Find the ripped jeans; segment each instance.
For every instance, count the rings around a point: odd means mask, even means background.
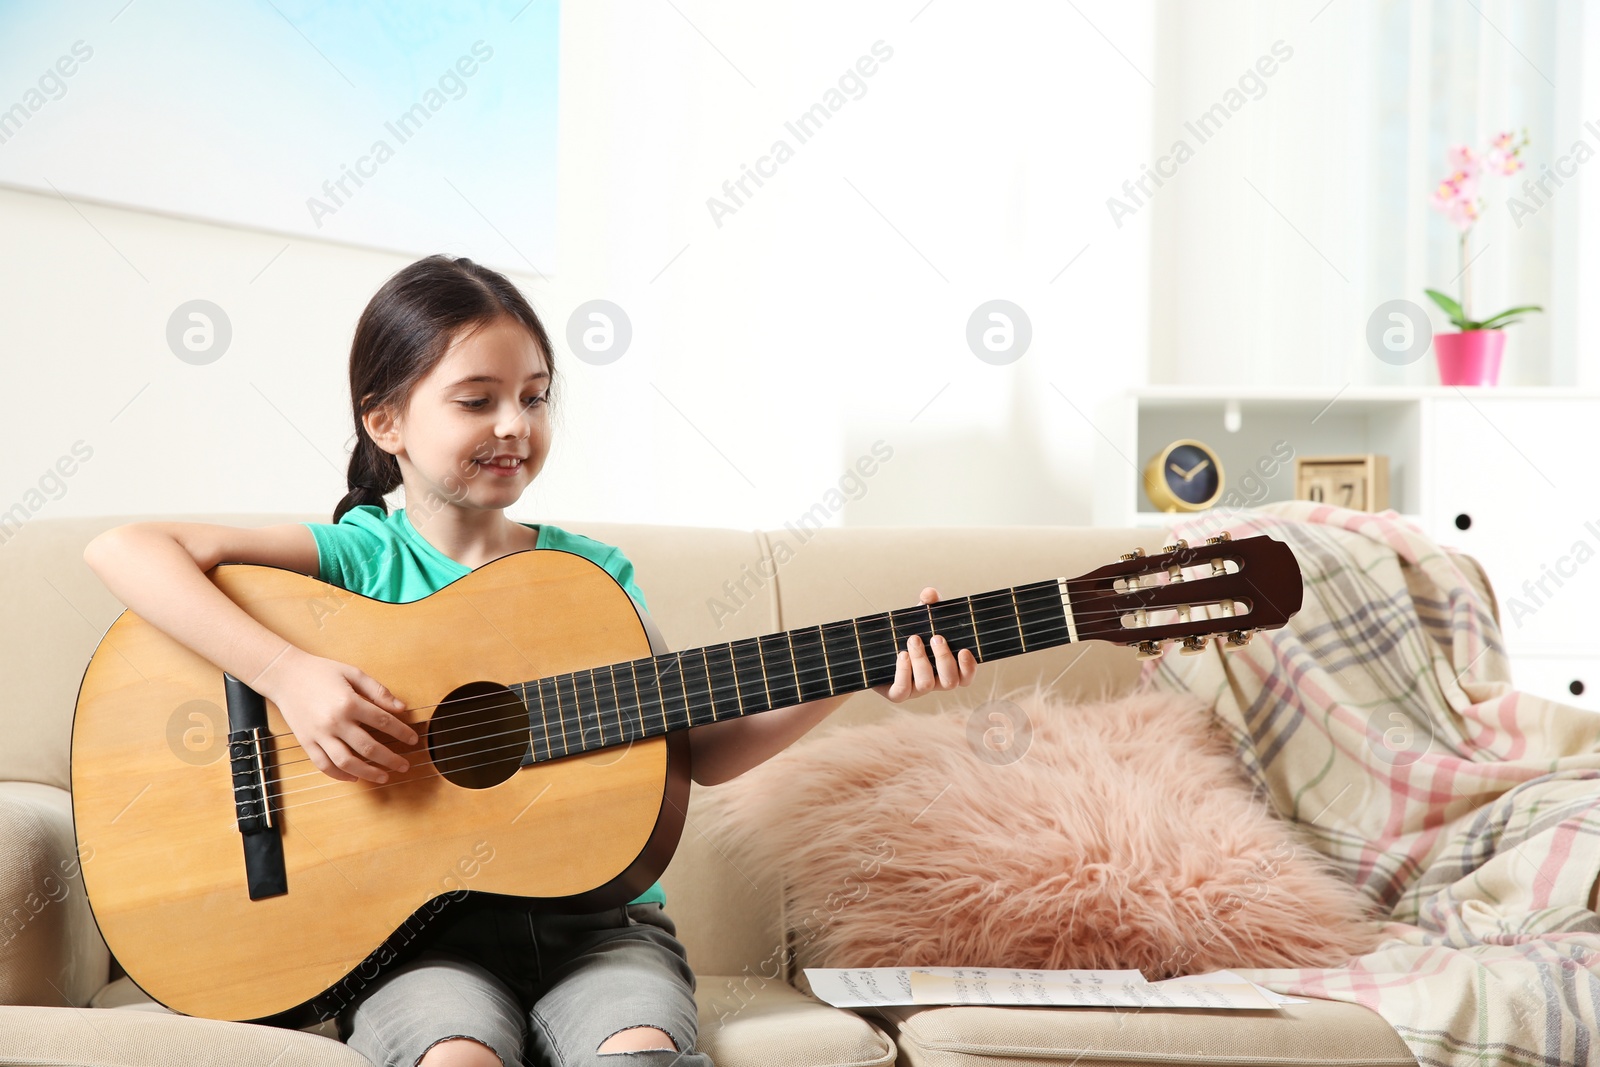
[[[693,1051],[698,1032],[694,978],[674,923],[659,903],[631,904],[591,914],[534,915],[515,908],[491,908],[463,915],[440,928],[416,958],[386,974],[338,1016],[339,1037],[379,1067],[413,1067],[431,1046],[452,1037],[469,1037],[494,1050],[507,1067],[645,1067],[713,1067],[709,1056]],[[666,1033],[678,1049],[599,1054],[598,1049],[615,1032],[646,1025]]]

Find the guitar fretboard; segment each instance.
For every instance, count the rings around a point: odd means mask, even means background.
[[[1063,579],[1052,579],[980,594],[592,668],[512,685],[530,709],[530,762],[555,759],[688,728],[889,684],[894,680],[896,656],[914,633],[926,643],[935,632],[946,638],[953,653],[968,647],[980,663],[1069,643],[1073,639]]]

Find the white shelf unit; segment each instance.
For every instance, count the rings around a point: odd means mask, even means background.
[[[1101,525],[1163,525],[1174,517],[1155,510],[1144,493],[1141,474],[1148,459],[1179,437],[1200,439],[1217,451],[1225,475],[1223,505],[1247,506],[1294,498],[1293,458],[1279,464],[1270,478],[1256,467],[1291,449],[1296,456],[1378,453],[1389,457],[1390,505],[1440,543],[1468,551],[1484,566],[1494,586],[1517,685],[1526,690],[1600,712],[1600,627],[1590,610],[1600,595],[1600,465],[1589,442],[1600,430],[1600,392],[1558,388],[1368,388],[1279,390],[1211,387],[1143,387],[1113,398],[1099,409],[1094,521]],[[1227,431],[1223,417],[1230,404],[1238,408],[1238,432]]]

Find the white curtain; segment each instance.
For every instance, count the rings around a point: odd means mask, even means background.
[[[1317,387],[1437,383],[1432,355],[1401,367],[1380,361],[1366,345],[1367,322],[1379,304],[1405,298],[1429,311],[1435,331],[1454,329],[1422,290],[1461,294],[1458,232],[1429,203],[1429,192],[1448,173],[1447,150],[1460,143],[1483,153],[1495,133],[1528,130],[1521,174],[1482,178],[1483,215],[1469,233],[1471,312],[1478,319],[1517,304],[1541,304],[1547,311],[1509,327],[1503,385],[1598,385],[1592,339],[1597,310],[1594,242],[1581,239],[1579,205],[1586,191],[1594,214],[1600,163],[1574,159],[1580,141],[1600,155],[1600,107],[1596,107],[1594,63],[1584,69],[1585,39],[1595,37],[1600,8],[1569,0],[1309,0],[1294,3],[1161,1],[1158,5],[1152,162],[1186,144],[1193,152],[1149,198],[1152,223],[1152,382]]]

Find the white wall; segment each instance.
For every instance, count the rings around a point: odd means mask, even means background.
[[[559,269],[547,279],[514,273],[555,336],[566,390],[553,457],[513,515],[774,528],[810,509],[880,437],[895,452],[835,521],[855,523],[1088,523],[1096,430],[1086,421],[1106,394],[1144,380],[1150,265],[1147,215],[1115,229],[1103,202],[1149,156],[1153,1],[983,6],[940,0],[874,4],[583,3],[562,6]],[[380,282],[410,257],[0,188],[0,417],[0,508],[56,515],[227,510],[330,510],[340,496],[352,431],[345,375],[351,329]],[[720,228],[705,204],[881,40],[894,56]],[[634,345],[617,363],[593,367],[569,356],[564,339],[571,309],[597,296],[619,303],[633,320]],[[978,304],[997,297],[1018,303],[1032,319],[1033,345],[1019,362],[997,367],[978,360],[965,344],[966,320]],[[164,325],[176,305],[200,297],[221,305],[233,324],[233,345],[215,364],[190,366],[167,350]],[[50,473],[81,439],[93,453],[57,486]],[[500,245],[442,250],[503,264],[516,254]],[[115,98],[116,86],[82,82],[75,107]],[[493,144],[460,168],[494,166]]]
[[[1447,175],[1447,147],[1464,142],[1482,151],[1499,130],[1528,131],[1524,173],[1482,179],[1483,215],[1469,236],[1471,311],[1480,318],[1513,306],[1539,303],[1546,310],[1508,328],[1502,385],[1593,387],[1600,379],[1600,349],[1592,343],[1600,293],[1592,283],[1599,246],[1578,236],[1594,217],[1600,164],[1586,164],[1530,217],[1514,216],[1507,201],[1548,164],[1567,172],[1575,143],[1600,151],[1600,107],[1594,74],[1595,5],[1520,4],[1513,0],[1370,0],[1360,3],[1159,0],[1155,9],[1156,53],[1163,72],[1153,110],[1153,139],[1163,155],[1181,138],[1195,150],[1141,213],[1154,217],[1151,377],[1154,382],[1326,388],[1329,395],[1348,385],[1420,386],[1438,384],[1433,354],[1398,368],[1376,358],[1365,339],[1368,322],[1380,304],[1403,298],[1429,312],[1436,333],[1454,329],[1422,290],[1460,294],[1457,234],[1427,202],[1434,183]],[[1292,53],[1204,144],[1186,127],[1218,101],[1278,42]]]

